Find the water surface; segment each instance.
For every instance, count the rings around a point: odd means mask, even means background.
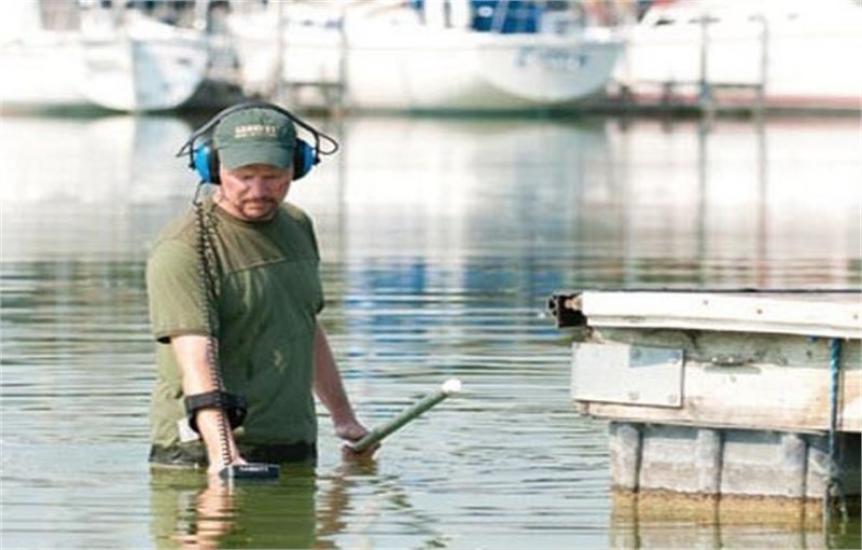
[[[343,152],[294,185],[289,198],[313,215],[321,244],[327,304],[323,316],[355,407],[367,424],[380,422],[451,376],[461,378],[467,390],[389,440],[372,465],[343,465],[327,418],[321,418],[321,457],[316,469],[289,468],[278,485],[241,487],[231,492],[207,488],[199,473],[149,475],[147,399],[154,373],[143,280],[145,256],[160,226],[189,206],[195,180],[173,153],[192,128],[179,118],[107,116],[98,118],[3,118],[0,122],[0,190],[2,243],[2,543],[4,547],[119,547],[528,548],[604,547],[610,544],[806,546],[846,543],[801,527],[763,523],[718,526],[682,521],[654,524],[613,519],[605,425],[576,415],[569,399],[568,342],[544,312],[546,299],[556,290],[602,286],[766,287],[858,287],[862,281],[860,230],[862,155],[857,121],[775,121],[760,127],[748,121],[721,121],[709,129],[693,121],[669,124],[652,121],[363,118],[323,124],[343,142]]]

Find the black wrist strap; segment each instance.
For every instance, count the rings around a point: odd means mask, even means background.
[[[231,429],[235,429],[243,424],[247,411],[247,401],[241,396],[227,393],[221,391],[216,390],[192,395],[185,397],[185,407],[188,415],[189,425],[194,431],[200,433],[197,425],[196,416],[198,411],[205,409],[219,409],[225,412]]]

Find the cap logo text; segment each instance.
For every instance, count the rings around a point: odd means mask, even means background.
[[[239,125],[234,128],[234,138],[237,139],[261,137],[277,137],[277,126],[264,124],[248,124],[246,125]]]

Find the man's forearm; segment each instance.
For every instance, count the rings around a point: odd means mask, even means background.
[[[209,362],[207,337],[194,335],[188,335],[172,338],[172,346],[182,372],[182,387],[184,395],[189,396],[217,390],[219,386]],[[239,457],[232,433],[229,427],[225,430],[227,438],[224,442],[220,422],[228,422],[222,411],[215,409],[204,409],[197,412],[196,421],[199,432],[206,446],[210,464],[216,466],[224,464],[222,445],[227,445],[230,452],[230,456],[235,459]]]

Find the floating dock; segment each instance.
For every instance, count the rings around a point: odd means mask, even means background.
[[[612,484],[618,492],[648,496],[673,495],[733,502],[735,507],[783,507],[811,517],[858,509],[860,486],[860,432],[862,428],[862,291],[776,291],[585,291],[554,295],[550,305],[560,327],[573,328],[571,396],[582,414],[608,421]]]

